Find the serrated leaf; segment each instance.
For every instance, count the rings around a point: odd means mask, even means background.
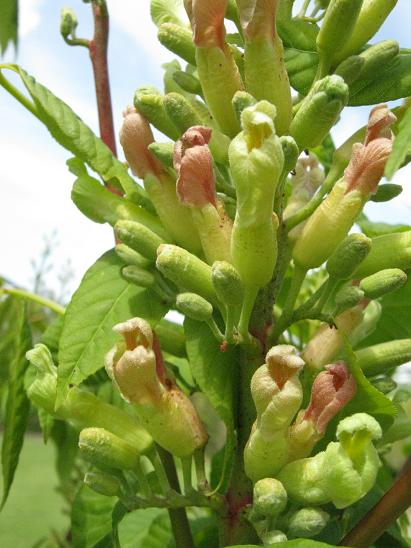
[[[76,495],[72,506],[71,521],[72,543],[74,548],[92,548],[111,531],[112,526],[111,517],[117,498],[104,496],[95,492],[85,485],[82,485]]]
[[[303,51],[299,49],[287,48],[285,51],[285,62],[291,86],[302,95],[307,95],[316,75],[318,64],[318,54],[314,51]]]
[[[220,481],[222,487],[225,482],[230,470],[235,445],[234,424],[234,398],[235,368],[238,363],[238,357],[237,350],[231,348],[225,352],[221,351],[218,343],[206,324],[186,318],[184,324],[187,353],[193,375],[200,388],[208,398],[227,428],[227,438],[222,477]]]
[[[389,181],[391,180],[396,171],[402,166],[407,157],[411,152],[411,109],[408,109],[405,114],[399,125],[398,132],[394,141],[393,148],[385,167],[385,175]]]
[[[18,0],[2,0],[0,3],[0,51],[3,56],[10,42],[17,46],[18,32]]]
[[[104,356],[118,339],[112,328],[115,324],[135,316],[141,316],[154,326],[168,310],[152,291],[138,287],[126,281],[121,275],[122,262],[117,256],[114,250],[110,250],[98,259],[86,273],[66,310],[60,342],[59,355],[57,398],[61,398],[68,384],[78,384],[104,366]]]
[[[359,79],[350,86],[350,97],[348,105],[353,106],[371,105],[407,97],[411,94],[411,54],[400,54],[389,63],[381,67],[381,71],[374,74],[366,79]]]
[[[28,364],[25,355],[32,345],[30,329],[26,317],[26,306],[24,302],[19,300],[17,304],[17,311],[16,322],[13,328],[13,353],[9,368],[8,393],[5,412],[4,431],[2,445],[3,494],[1,506],[5,504],[10,490],[18,463],[29,415],[30,405],[24,387],[24,377]]]
[[[38,82],[30,75],[20,67],[16,68],[21,78],[34,103],[39,118],[45,125],[57,142],[85,163],[102,177],[105,182],[113,185],[120,190],[124,191],[131,200],[149,208],[151,204],[148,199],[144,190],[130,177],[124,164],[119,161],[112,153],[108,146],[83,122],[67,104],[56,96],[47,88]]]
[[[364,234],[369,237],[375,237],[390,233],[404,232],[411,230],[411,226],[404,224],[395,224],[395,225],[387,223],[370,221],[365,214],[361,213],[359,217],[356,221],[356,223]]]
[[[381,299],[382,313],[375,330],[370,336],[361,343],[361,346],[367,346],[393,340],[400,339],[411,338],[411,315],[410,311],[411,301],[411,273],[409,270],[408,275],[408,281],[403,287],[392,293],[388,294]]]

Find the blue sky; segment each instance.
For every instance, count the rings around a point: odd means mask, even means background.
[[[112,231],[108,225],[96,225],[81,215],[69,198],[74,177],[68,173],[64,163],[70,155],[56,144],[41,124],[0,88],[0,148],[1,152],[0,173],[1,198],[0,205],[0,226],[3,237],[0,264],[0,273],[29,289],[32,272],[30,261],[41,253],[44,236],[57,229],[60,244],[54,254],[55,268],[49,279],[50,285],[56,284],[56,274],[69,257],[74,270],[74,276],[69,289],[74,290],[86,269],[106,250],[113,245]],[[21,0],[21,36],[17,58],[11,48],[5,55],[3,62],[17,62],[65,101],[97,132],[93,85],[87,51],[83,48],[71,48],[65,45],[59,34],[60,10],[68,1],[54,0]],[[161,87],[162,73],[160,65],[174,58],[156,40],[156,30],[149,17],[149,0],[108,0],[111,18],[110,53],[109,57],[116,130],[118,131],[124,107],[131,102],[135,88],[147,82]],[[396,182],[405,185],[403,194],[389,204],[370,204],[366,209],[371,218],[396,222],[411,222],[411,169],[403,169],[396,177]],[[405,47],[411,47],[411,6],[409,0],[398,0],[397,6],[378,35],[378,39],[395,38]],[[334,135],[338,144],[367,120],[368,108],[350,109],[345,110]],[[91,32],[90,7],[79,0],[72,0],[69,5],[76,10],[79,21],[78,36],[90,37]]]

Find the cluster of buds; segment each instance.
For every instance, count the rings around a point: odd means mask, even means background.
[[[168,378],[162,359],[160,350],[150,325],[144,320],[140,318],[134,318],[115,326],[114,330],[124,338],[123,342],[117,344],[108,354],[106,360],[106,368],[108,373],[124,398],[135,407],[141,422],[157,443],[174,455],[182,457],[189,455],[206,444],[208,436],[191,401],[172,380]]]
[[[349,373],[345,364],[341,362],[329,365],[316,378],[312,387],[311,399],[307,409],[299,411],[303,397],[303,391],[298,375],[305,362],[298,356],[294,347],[286,345],[280,345],[271,349],[266,356],[266,363],[257,370],[251,381],[251,390],[257,413],[257,417],[244,452],[245,470],[248,476],[254,481],[269,477],[275,477],[286,463],[310,455],[315,445],[325,433],[327,425],[331,420],[355,395],[356,385],[354,378]]]

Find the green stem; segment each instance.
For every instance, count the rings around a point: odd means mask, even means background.
[[[38,295],[24,290],[16,289],[10,289],[0,288],[0,294],[6,294],[22,298],[36,303],[44,307],[48,308],[54,312],[60,315],[64,315],[65,311],[65,308],[53,301],[49,299],[42,297]]]
[[[288,218],[285,223],[287,233],[296,226],[307,219],[317,208],[321,203],[325,195],[330,192],[334,183],[333,178],[327,178],[323,184],[320,189],[315,195],[308,203],[307,205],[302,208],[296,213]]]
[[[325,288],[322,292],[319,300],[317,306],[316,304],[315,311],[317,312],[321,312],[328,302],[337,285],[338,285],[339,280],[334,280],[329,278],[326,283]]]
[[[169,509],[168,511],[177,548],[194,548],[194,544],[185,508],[181,508]],[[172,455],[160,447],[158,445],[157,449],[161,460],[169,483],[172,489],[178,493],[181,492],[177,474],[174,462]]]
[[[224,336],[221,332],[213,318],[211,318],[206,322],[211,331],[214,336],[219,342],[223,342],[224,340]]]
[[[150,460],[152,463],[160,485],[160,487],[163,493],[166,494],[169,492],[171,487],[169,481],[168,477],[165,470],[163,459],[159,454],[161,448],[157,445],[155,450],[149,455]]]
[[[207,477],[206,476],[205,468],[204,449],[197,449],[194,454],[194,460],[196,472],[196,476],[197,486],[200,491],[205,490],[208,485]]]
[[[295,304],[301,289],[303,283],[307,273],[307,270],[303,268],[296,264],[295,268],[293,278],[292,276],[291,286],[288,293],[282,314],[273,332],[276,339],[284,330],[289,323],[292,318]]]
[[[189,494],[193,488],[192,483],[192,459],[191,454],[190,456],[181,458],[182,471],[183,479],[183,491],[185,495]]]
[[[8,81],[1,71],[4,69],[8,69],[13,71],[19,74],[17,66],[4,64],[5,65],[0,65],[0,85],[5,89],[30,112],[37,118],[42,121],[40,116],[36,108],[34,103],[32,102]]]
[[[343,538],[340,544],[354,548],[366,548],[374,544],[377,539],[383,534],[386,529],[408,509],[411,504],[411,467],[405,470],[388,491],[363,519]]]
[[[253,287],[247,286],[244,291],[244,296],[238,328],[239,333],[242,339],[245,343],[249,342],[250,338],[249,331],[249,325],[250,319],[254,305],[258,292],[258,287],[251,286]]]
[[[152,493],[151,490],[149,483],[143,469],[142,468],[140,461],[139,461],[134,471],[136,476],[142,493],[144,497],[150,497]]]
[[[301,9],[296,17],[301,18],[305,17],[311,0],[304,0]]]

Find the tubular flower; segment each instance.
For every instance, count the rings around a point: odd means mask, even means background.
[[[224,18],[228,0],[185,0],[184,4],[192,26],[194,42],[196,49],[196,64],[205,99],[211,113],[223,132],[232,138],[240,130],[231,102],[235,92],[243,88],[240,75],[233,56],[229,47],[225,40]]]
[[[130,105],[123,113],[124,119],[120,134],[120,140],[127,160],[133,173],[144,180],[144,186],[152,201],[163,225],[176,241],[190,250],[197,252],[200,248],[199,238],[189,212],[180,203],[177,198],[175,181],[170,173],[165,169],[148,148],[154,141],[153,135],[148,121]]]
[[[196,449],[202,447],[207,441],[208,437],[194,407],[189,399],[167,376],[162,360],[160,351],[154,351],[155,343],[150,325],[144,320],[140,318],[134,318],[115,326],[114,330],[123,336],[124,342],[116,345],[108,354],[106,360],[106,369],[124,398],[135,406],[140,420],[151,434],[157,443],[176,456],[184,456],[192,454]]]
[[[307,269],[320,266],[331,254],[346,235],[371,194],[376,192],[378,183],[383,175],[385,165],[392,148],[393,137],[389,128],[396,119],[385,105],[379,105],[371,111],[364,144],[354,144],[352,158],[344,173],[344,177],[336,183],[332,191],[308,220],[301,235],[295,246],[293,254],[295,260],[298,264]],[[321,238],[318,234],[326,236]]]
[[[298,374],[304,363],[302,359],[297,356],[295,348],[288,345],[279,345],[271,349],[266,356],[266,363],[258,369],[253,376],[251,383],[251,391],[257,413],[257,419],[252,428],[251,433],[244,452],[245,473],[254,481],[273,476],[281,469],[288,460],[289,443],[288,434],[288,428],[301,404],[303,394]]]
[[[326,366],[325,371],[322,371],[316,378],[312,386],[311,399],[307,409],[300,412],[295,423],[290,430],[290,434],[292,447],[291,451],[292,459],[300,458],[310,454],[316,442],[324,435],[327,425],[330,421],[354,396],[356,391],[356,384],[354,378],[349,373],[346,366],[343,362],[337,362]]]
[[[208,146],[211,136],[212,130],[204,126],[194,126],[184,133],[180,141],[176,142],[174,154],[174,166],[178,174],[177,185],[177,195],[182,203],[190,206],[192,217],[199,234],[203,249],[207,260],[210,264],[218,260],[231,260],[230,248],[232,223],[225,213],[223,205],[217,199],[211,152]]]
[[[380,464],[378,454],[372,442],[379,439],[382,434],[380,425],[374,418],[365,413],[357,413],[340,421],[337,430],[337,436],[338,442],[330,442],[326,449],[313,457],[296,460],[286,465],[277,476],[287,491],[289,499],[294,503],[312,505],[325,504],[331,502],[338,508],[344,508],[352,504],[364,496],[373,487]]]
[[[245,42],[245,78],[247,91],[258,100],[266,99],[277,107],[277,129],[280,135],[286,133],[291,122],[292,112],[291,90],[287,73],[284,62],[284,52],[282,42],[276,30],[276,18],[279,0],[237,0],[237,4],[241,23],[244,32]]]

